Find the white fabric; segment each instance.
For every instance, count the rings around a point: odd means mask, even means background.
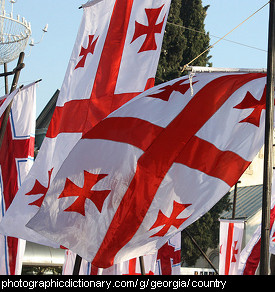
[[[96,252],[104,250],[102,243],[110,234],[108,229],[110,224],[116,224],[115,215],[125,207],[121,204],[130,184],[135,177],[139,162],[145,152],[139,148],[126,143],[116,142],[114,136],[113,141],[108,139],[81,139],[74,148],[63,164],[55,178],[39,211],[30,221],[27,226],[52,240],[56,241],[93,263],[94,257],[99,257]],[[182,117],[194,124],[184,125],[181,131],[184,135],[188,135],[191,128],[197,126],[197,122],[205,112],[205,108],[212,100],[212,95],[220,99],[243,79],[250,78],[238,87],[207,121],[189,141],[194,139],[208,145],[207,141],[216,146],[215,150],[229,150],[239,155],[227,162],[223,161],[213,167],[212,171],[216,171],[226,163],[226,168],[230,169],[229,163],[234,163],[235,159],[244,159],[251,162],[262,146],[264,133],[263,120],[265,111],[261,112],[259,127],[247,122],[241,122],[244,118],[251,114],[251,110],[234,108],[247,97],[249,91],[258,101],[263,95],[266,79],[262,74],[253,75],[249,74],[196,74],[196,83],[193,83],[194,94],[191,98],[189,89],[183,95],[177,90],[170,93],[169,100],[164,101],[151,95],[165,92],[164,88],[170,88],[182,79],[182,86],[190,83],[185,77],[168,82],[145,92],[132,100],[99,124],[103,125],[110,119],[116,117],[129,117],[142,115],[143,119],[155,124],[165,126],[172,121],[166,129],[170,129],[174,124],[180,111],[187,114]],[[154,253],[173,235],[186,227],[199,218],[227,193],[235,182],[230,183],[192,167],[188,167],[185,163],[173,163],[162,180],[142,221],[132,238],[118,251],[114,251],[115,255],[113,263],[117,263],[146,254]],[[76,212],[64,211],[75,203],[76,197],[60,197],[67,180],[82,189],[84,170],[91,176],[101,174],[107,175],[93,186],[93,191],[111,191],[104,201],[101,211],[90,199],[85,201],[85,216]],[[172,226],[161,236],[153,236],[166,227],[154,227],[155,220],[171,216],[178,207],[183,208],[178,216],[183,220],[179,227]],[[148,174],[148,181],[142,181],[146,186],[145,192],[155,185],[150,185],[152,176]],[[112,262],[111,257],[109,263],[102,263],[96,258],[97,265],[102,264],[104,268]],[[244,169],[235,171],[236,180],[240,177]],[[195,103],[196,108],[192,114],[187,112],[186,108],[192,108]],[[147,172],[146,167],[142,166],[140,174]],[[118,227],[118,232],[122,232],[126,226]],[[168,132],[163,130],[156,138],[161,139],[161,134]],[[169,155],[175,155],[169,149],[165,149]],[[148,195],[139,207],[143,208]],[[123,236],[119,238],[107,239],[121,241]],[[103,261],[109,261],[106,257],[100,256]],[[174,135],[182,140],[177,131]],[[206,91],[208,87],[212,88],[213,92]],[[171,145],[171,147],[181,147],[181,145]],[[139,210],[135,210],[137,215],[140,216]],[[127,230],[136,226],[129,225]],[[134,197],[134,202],[138,202],[138,198]],[[159,161],[152,161],[152,166]],[[102,131],[108,130],[107,125]],[[127,225],[121,219],[121,224]],[[130,139],[135,137],[125,136]],[[201,98],[199,104],[197,98]],[[96,130],[90,132],[96,134]],[[133,127],[132,131],[138,130]],[[146,150],[151,149],[152,145]],[[125,229],[125,238],[127,234]]]
[[[240,256],[242,245],[243,234],[244,228],[244,221],[236,220],[230,220],[220,219],[220,235],[219,244],[220,248],[219,261],[219,275],[235,275],[237,274]]]

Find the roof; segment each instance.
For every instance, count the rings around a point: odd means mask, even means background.
[[[236,210],[235,214],[235,218],[243,218],[248,219],[255,215],[262,207],[262,192],[263,186],[261,185],[256,185],[254,186],[238,187],[237,189]],[[221,216],[221,218],[225,218],[228,219],[232,218],[232,210],[230,211],[224,212]],[[230,202],[233,203],[234,193],[234,189],[230,192],[229,199],[230,197]]]

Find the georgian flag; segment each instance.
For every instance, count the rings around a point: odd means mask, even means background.
[[[221,199],[238,180],[263,145],[266,86],[266,74],[211,74],[207,73],[194,75],[192,96],[188,77],[179,78],[150,89],[133,99],[99,123],[90,131],[83,135],[65,160],[54,179],[40,209],[26,226],[73,251],[97,267],[106,268],[114,264],[147,254],[155,253],[174,235],[199,218]]]
[[[219,256],[219,275],[236,275],[238,271],[239,260],[242,247],[242,243],[244,227],[244,220],[230,220],[220,219],[220,242],[219,247],[220,245]]]
[[[0,100],[1,126],[3,121],[4,111],[12,100],[11,111],[9,117],[0,152],[0,170],[1,212],[0,219],[4,216],[7,210],[10,206],[18,189],[24,180],[30,169],[33,164],[34,154],[36,99],[36,85],[33,83],[17,90]],[[0,275],[21,275],[22,262],[25,249],[25,240],[20,239],[7,236],[0,235]]]
[[[0,232],[8,235],[15,236],[46,245],[57,247],[57,244],[30,230],[24,226],[39,209],[53,179],[64,161],[72,149],[85,133],[95,126],[102,119],[138,94],[153,86],[167,17],[169,12],[170,0],[93,0],[83,5],[83,17],[56,106],[49,128],[33,167],[4,218],[0,227]]]

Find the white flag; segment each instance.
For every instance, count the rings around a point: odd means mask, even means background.
[[[230,220],[220,219],[220,242],[219,246],[220,250],[219,259],[219,275],[236,275],[238,270],[240,255],[242,247],[242,243],[244,227],[244,220]]]
[[[13,236],[17,236],[35,242],[55,247],[60,246],[29,229],[24,226],[38,210],[51,183],[61,165],[76,143],[81,139],[82,135],[93,127],[110,113],[144,90],[153,86],[167,17],[170,5],[170,0],[135,0],[131,1],[119,0],[102,0],[100,1],[91,1],[83,6],[84,13],[75,44],[53,116],[47,133],[33,167],[30,173],[21,188],[0,226],[0,232]]]
[[[96,266],[104,268],[142,255],[154,253],[174,235],[199,218],[227,193],[236,182],[262,147],[264,138],[264,108],[261,103],[265,100],[266,74],[196,74],[193,83],[194,96],[190,91],[190,82],[188,77],[183,77],[155,87],[141,94],[111,114],[83,136],[66,159],[52,183],[39,211],[30,221],[27,226],[68,248]]]
[[[13,101],[2,145],[0,151],[0,175],[1,197],[1,220],[10,206],[18,189],[21,185],[33,164],[34,156],[36,101],[36,86],[33,82],[32,84],[16,90],[11,94],[0,101],[1,105],[0,112],[2,112],[1,121],[1,126],[3,119],[3,113],[9,102]],[[25,240],[1,235],[0,238],[0,275],[21,275],[22,262],[25,249]],[[10,226],[11,229],[15,223],[13,221]]]

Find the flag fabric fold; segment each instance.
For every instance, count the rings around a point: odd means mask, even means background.
[[[230,220],[220,219],[220,238],[219,271],[219,275],[236,275],[238,270],[240,255],[242,247],[242,243],[244,227],[244,220]]]
[[[28,223],[28,227],[73,251],[97,267],[107,268],[114,264],[147,254],[154,253],[174,235],[199,218],[227,193],[239,178],[263,145],[265,109],[261,104],[265,97],[266,75],[257,73],[243,74],[213,74],[204,73],[193,76],[193,95],[191,95],[189,78],[184,77],[159,85],[139,95],[111,114],[81,138],[67,157],[56,175],[38,212]]]
[[[34,82],[28,85],[14,91],[9,95],[0,100],[1,105],[0,110],[1,114],[1,125],[2,127],[3,114],[8,104],[12,101],[11,111],[9,117],[0,152],[0,175],[1,197],[1,220],[10,206],[18,189],[24,180],[30,169],[33,164],[34,156],[35,117],[36,107],[36,86]],[[1,235],[0,238],[0,275],[21,275],[22,263],[25,248],[25,240]]]
[[[28,176],[18,192],[14,201],[0,224],[0,232],[4,234],[23,238],[38,243],[55,247],[60,245],[24,227],[26,224],[39,209],[51,183],[63,162],[72,149],[82,136],[110,113],[146,89],[153,86],[166,22],[170,6],[170,1],[164,0],[132,0],[128,1],[120,0],[103,0],[101,1],[90,1],[83,5],[83,15],[76,40],[64,79],[50,125],[35,162]]]
[[[143,256],[145,275],[180,275],[181,259],[181,233],[179,233],[174,236],[163,246],[155,254],[147,255]],[[136,258],[117,264],[105,269],[96,267],[91,265],[92,264],[82,258],[79,275],[141,275],[140,260],[139,258]],[[75,263],[76,254],[69,250],[66,250],[64,263],[62,271],[62,275],[72,275]]]
[[[127,261],[116,264],[110,267],[105,269],[101,268],[98,268],[94,266],[89,262],[83,259],[82,259],[80,268],[79,275],[141,275],[140,258],[135,258]],[[76,254],[69,250],[66,250],[65,257],[65,261],[63,266],[62,275],[72,275],[74,267],[75,262]],[[156,264],[156,259],[157,255],[155,253],[151,255],[147,255],[143,256],[144,266],[146,276],[147,275],[154,275],[155,268]]]
[[[256,229],[251,238],[242,251],[240,255],[240,261],[238,269],[238,275],[255,275],[259,266],[260,261],[261,245],[261,223]],[[275,220],[275,176],[273,171],[272,191],[271,198],[270,222],[270,243],[269,245],[270,253],[275,254],[274,244]]]

